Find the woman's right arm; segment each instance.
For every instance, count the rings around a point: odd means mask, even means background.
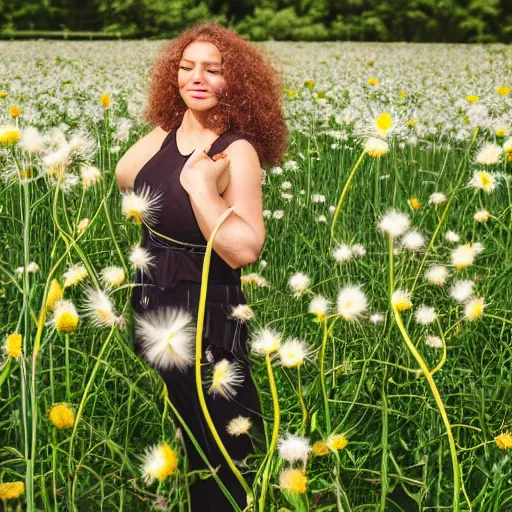
[[[152,157],[160,148],[168,132],[164,131],[161,127],[157,127],[139,140],[128,149],[117,163],[115,171],[116,178],[120,191],[123,192],[127,189],[133,188],[135,178],[140,170]]]

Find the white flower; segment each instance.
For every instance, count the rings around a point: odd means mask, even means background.
[[[495,164],[499,163],[502,152],[502,148],[498,144],[492,143],[486,143],[480,150],[476,157],[476,163],[487,165]]]
[[[268,218],[272,216],[272,211],[267,209],[263,210],[263,216],[264,218]]]
[[[396,209],[392,209],[387,212],[384,215],[381,219],[378,224],[379,229],[384,233],[396,238],[404,234],[407,230],[409,228],[410,220],[407,214],[400,212]]]
[[[303,437],[288,433],[286,433],[283,437],[279,438],[278,445],[279,454],[282,459],[290,463],[297,461],[301,461],[305,465],[308,457],[311,451],[311,447],[308,438]]]
[[[122,199],[122,212],[127,220],[133,218],[137,224],[142,224],[142,223],[150,225],[156,221],[156,215],[160,205],[161,193],[152,193],[149,188],[144,185],[140,192],[136,192],[132,190],[125,192]]]
[[[311,197],[313,203],[324,203],[326,199],[324,195],[318,194],[313,194]]]
[[[405,234],[402,239],[401,242],[404,247],[412,251],[417,251],[424,247],[426,241],[423,235],[416,229],[412,229]]]
[[[378,313],[373,313],[369,318],[370,322],[374,324],[377,324],[383,321],[384,320],[384,316],[382,313],[376,312]]]
[[[278,220],[282,219],[284,215],[284,211],[282,210],[275,210],[272,214],[272,216],[273,218]]]
[[[495,190],[496,186],[496,179],[494,175],[485,171],[476,171],[473,176],[468,185],[475,188],[484,190],[485,192],[489,193]]]
[[[149,267],[153,266],[155,261],[155,257],[146,249],[140,246],[140,244],[136,244],[132,250],[129,258],[131,263],[135,269],[139,269],[146,273],[149,271]]]
[[[489,218],[490,218],[490,214],[487,210],[483,209],[481,210],[480,210],[475,213],[473,219],[474,217],[475,222],[484,223],[488,222]]]
[[[289,200],[293,199],[294,195],[289,193],[283,192],[281,194],[282,199],[289,201]]]
[[[165,442],[159,445],[156,445],[146,450],[143,464],[141,470],[144,481],[147,485],[151,485],[155,479],[162,481],[176,470],[177,464],[177,459],[175,454],[171,447]]]
[[[452,286],[450,293],[451,297],[458,302],[464,302],[471,298],[473,292],[474,282],[470,280],[457,280]]]
[[[352,253],[353,255],[357,257],[364,257],[366,254],[366,249],[363,245],[359,244],[355,244],[351,247]]]
[[[90,221],[88,218],[85,218],[81,220],[78,225],[77,228],[78,233],[82,233],[89,225]]]
[[[301,296],[303,292],[307,289],[310,283],[310,279],[305,273],[299,272],[289,278],[288,284],[294,294],[295,298]]]
[[[366,294],[360,289],[362,285],[348,285],[341,289],[338,295],[337,302],[337,311],[346,321],[351,321],[361,316],[366,309],[368,304]]]
[[[433,204],[436,205],[441,204],[447,201],[447,199],[444,193],[440,192],[433,192],[429,197],[429,201],[428,199],[429,204]]]
[[[327,221],[327,217],[326,219],[325,215],[321,214],[316,217],[317,222],[326,223]]]
[[[252,348],[253,352],[259,355],[268,355],[278,350],[280,346],[281,342],[281,336],[278,332],[268,328],[261,328],[252,343]]]
[[[398,289],[393,292],[392,297],[392,305],[399,311],[408,309],[412,307],[412,303],[410,298],[411,294],[410,292],[402,289]]]
[[[370,137],[365,141],[364,151],[374,158],[379,157],[383,155],[388,152],[389,148],[388,143],[384,140],[374,137]]]
[[[214,365],[214,369],[211,386],[208,391],[209,394],[219,394],[229,400],[236,396],[237,392],[236,388],[242,385],[244,381],[244,377],[241,366],[237,363],[224,359]]]
[[[251,319],[255,317],[253,310],[246,304],[240,304],[236,306],[232,306],[231,318],[233,318],[244,322]]]
[[[120,267],[114,266],[110,266],[105,268],[101,270],[101,275],[103,283],[109,288],[119,286],[125,279],[125,275],[124,270]]]
[[[308,312],[312,313],[321,318],[323,318],[327,313],[329,305],[329,300],[322,296],[316,295],[311,301],[308,307]]]
[[[417,322],[422,325],[427,325],[434,322],[437,318],[437,314],[434,308],[423,305],[416,310],[415,317]]]
[[[244,434],[247,434],[252,426],[252,423],[249,417],[245,417],[241,415],[235,418],[234,418],[228,422],[226,429],[229,435],[237,437]]]
[[[436,264],[429,267],[425,273],[425,278],[429,283],[441,286],[445,284],[449,271],[445,266]]]
[[[285,181],[281,183],[281,189],[284,190],[290,190],[292,187],[292,183],[288,181]]]
[[[302,365],[304,361],[308,354],[307,346],[305,342],[295,338],[293,338],[280,345],[279,354],[283,366],[288,367],[296,367]]]
[[[86,278],[88,276],[88,272],[83,264],[75,264],[70,267],[63,275],[65,280],[63,285],[65,289],[65,287],[74,285]]]
[[[80,173],[83,187],[86,189],[95,184],[100,180],[102,175],[100,170],[95,167],[87,165],[83,165],[80,169]]]
[[[472,265],[474,260],[475,252],[471,244],[467,244],[461,245],[456,248],[451,252],[451,256],[452,264],[459,270],[468,266]]]
[[[482,298],[474,298],[465,305],[464,316],[466,319],[471,321],[480,318],[483,314],[485,306],[484,299]]]
[[[40,268],[38,264],[34,261],[31,261],[27,267],[27,272],[31,273],[35,273],[40,270]]]
[[[111,300],[105,292],[91,288],[87,288],[85,292],[87,298],[85,306],[86,313],[91,319],[92,324],[95,326],[102,326],[111,327],[117,324],[122,325],[123,321],[122,317],[115,316],[114,307]]]
[[[134,313],[136,335],[142,340],[142,352],[151,366],[164,370],[176,367],[179,371],[184,371],[187,367],[192,365],[194,360],[194,350],[196,330],[194,319],[190,312],[179,307],[168,307],[150,311],[143,314]]]
[[[30,153],[34,154],[43,152],[44,146],[44,138],[40,133],[37,128],[31,126],[23,129],[21,138],[19,142],[19,146]]]
[[[349,245],[345,244],[340,244],[332,250],[332,254],[337,263],[342,263],[350,260],[353,254],[352,253],[352,249]]]
[[[453,231],[448,231],[445,235],[445,239],[450,242],[455,242],[453,243],[459,242],[460,238],[458,234]]]
[[[443,343],[441,338],[437,336],[433,335],[427,335],[425,339],[425,344],[430,347],[435,349],[439,349],[443,348]]]

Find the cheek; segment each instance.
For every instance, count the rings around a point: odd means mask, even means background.
[[[224,78],[214,78],[210,81],[210,85],[217,95],[222,92],[226,91],[226,82]]]

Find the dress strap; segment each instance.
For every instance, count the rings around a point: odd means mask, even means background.
[[[246,137],[241,133],[236,132],[226,131],[217,138],[213,143],[209,151],[208,150],[208,155],[211,157],[217,153],[222,152],[226,148],[233,142],[240,139],[246,139]]]

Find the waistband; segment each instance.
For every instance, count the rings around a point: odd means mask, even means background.
[[[246,304],[247,302],[240,285],[228,284],[208,284],[206,300],[208,302],[222,303],[228,305]],[[180,282],[177,287],[181,288],[187,295],[187,300],[193,304],[197,304],[200,298],[201,284],[192,282]]]

